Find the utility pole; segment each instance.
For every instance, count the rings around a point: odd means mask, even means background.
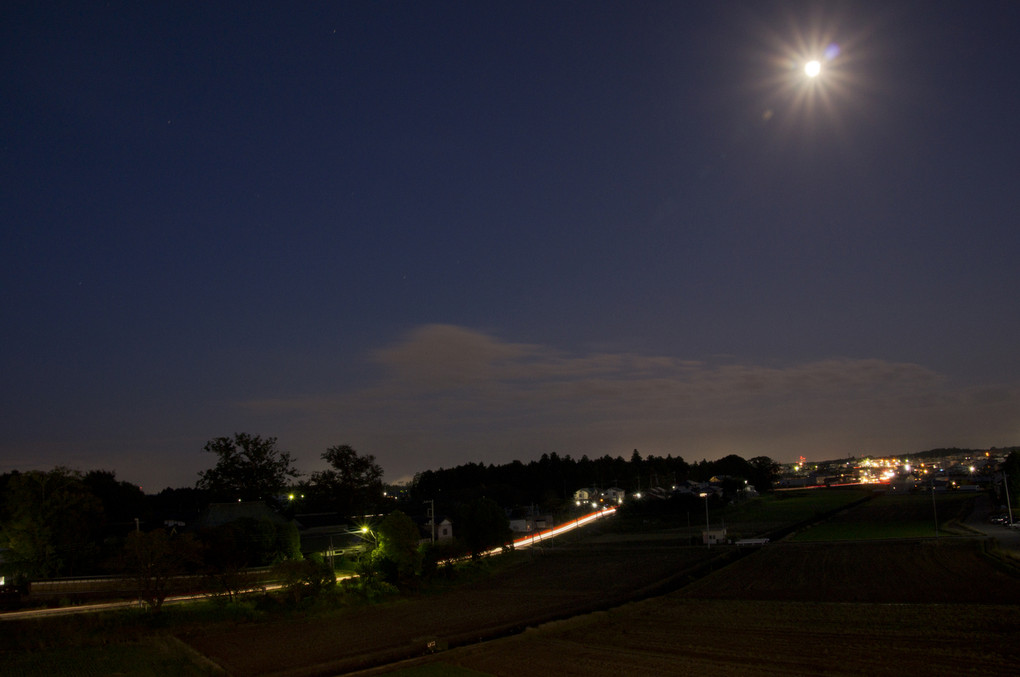
[[[1013,522],[1013,518],[1008,488],[1008,478],[1004,470],[1003,473],[1003,487],[1004,487],[1010,526]]]
[[[423,502],[430,506],[427,512],[431,528],[431,541],[434,545],[435,541],[435,521],[434,504],[434,500],[430,499]]]

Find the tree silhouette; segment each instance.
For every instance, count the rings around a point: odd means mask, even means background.
[[[204,450],[219,456],[217,463],[212,469],[201,472],[196,487],[209,491],[218,500],[262,500],[274,502],[288,484],[288,480],[299,476],[289,452],[280,451],[277,447],[277,437],[264,438],[246,433],[236,433],[233,437],[221,437],[213,439],[205,445]]]

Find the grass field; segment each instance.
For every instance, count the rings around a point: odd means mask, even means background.
[[[872,494],[872,489],[855,487],[784,491],[767,495],[739,503],[711,509],[709,517],[713,526],[726,526],[730,538],[759,537],[785,527],[817,519],[850,504],[869,498]],[[700,538],[705,525],[705,513],[701,499],[681,512],[631,516],[626,512],[605,524],[605,540],[611,536],[618,540],[632,537],[637,541],[646,538],[648,532],[654,530],[665,536],[671,534],[677,538]]]
[[[802,541],[859,540],[901,538],[934,538],[937,534],[946,535],[946,527],[950,522],[961,517],[974,500],[973,496],[959,493],[943,493],[935,495],[934,506],[931,494],[922,492],[916,493],[901,493],[887,492],[830,519],[794,535],[793,540]],[[938,533],[936,529],[936,518],[938,522]]]
[[[716,518],[724,520],[729,530],[746,537],[750,537],[783,527],[815,519],[856,502],[866,499],[872,495],[872,490],[864,488],[829,488],[778,492],[728,508]]]

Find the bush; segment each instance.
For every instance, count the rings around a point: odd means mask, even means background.
[[[344,580],[341,584],[341,589],[345,594],[366,602],[374,602],[392,595],[398,594],[398,588],[376,576],[358,576],[360,577]]]
[[[285,595],[295,605],[301,603],[304,599],[317,597],[325,591],[333,589],[336,584],[335,574],[330,566],[317,556],[312,556],[305,559],[290,559],[277,563],[273,568],[273,576],[282,582]]]

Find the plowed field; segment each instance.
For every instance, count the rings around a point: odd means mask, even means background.
[[[1020,656],[1020,581],[983,558],[979,540],[940,543],[887,542],[832,545],[776,543],[755,552],[676,592],[555,623],[507,638],[459,648],[454,647],[595,608],[604,608],[724,549],[675,548],[630,542],[611,547],[565,549],[539,556],[492,579],[436,597],[374,607],[328,619],[243,626],[185,639],[234,675],[291,674],[339,674],[424,654],[431,641],[441,653],[417,659],[423,665],[458,667],[496,675],[743,674],[770,675],[858,674],[912,674],[922,665],[926,674],[1015,674],[1010,668]],[[419,669],[404,665],[407,676]]]
[[[987,675],[1015,675],[1020,659],[1020,581],[983,559],[978,541],[935,544],[913,542],[848,544],[839,546],[784,544],[771,545],[677,592],[564,622],[546,625],[514,637],[456,650],[428,660],[494,675],[556,674],[561,676],[694,674],[699,675]],[[406,668],[397,675],[414,676],[416,668]]]
[[[181,638],[234,675],[295,674],[332,674],[424,654],[431,648],[445,648],[522,630],[527,626],[621,604],[636,596],[644,596],[668,579],[721,553],[717,550],[674,546],[656,541],[592,547],[559,548],[535,554],[518,554],[523,562],[491,578],[440,595],[350,610],[336,616],[309,620],[242,625]]]

